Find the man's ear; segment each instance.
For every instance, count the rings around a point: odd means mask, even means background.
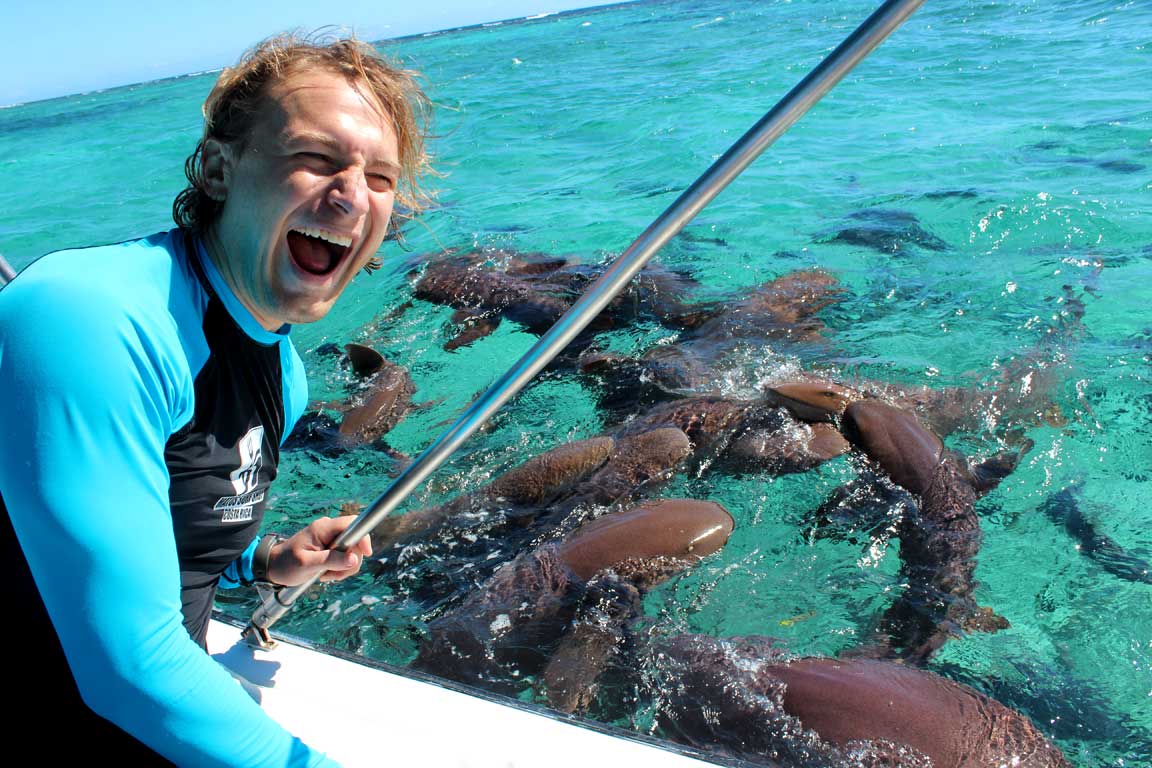
[[[218,202],[222,202],[226,199],[232,176],[232,162],[233,154],[231,147],[215,139],[205,139],[201,154],[202,177],[206,194],[212,199]]]

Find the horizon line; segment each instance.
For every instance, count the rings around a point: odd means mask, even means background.
[[[647,1],[645,0],[618,0],[614,2],[560,11],[544,12],[523,17],[516,17],[419,32],[408,33],[401,35],[365,41],[374,46],[411,40],[446,35],[471,30],[533,23],[591,11],[600,11]],[[3,110],[47,102],[103,93],[153,84],[218,73],[232,65],[223,65],[219,67],[179,74],[166,75],[148,80],[133,81],[87,90],[80,90],[67,93],[30,99],[25,101],[0,104],[0,110]]]

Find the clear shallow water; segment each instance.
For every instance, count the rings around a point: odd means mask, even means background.
[[[1118,578],[1081,553],[1068,533],[1039,510],[1047,497],[1076,482],[1083,516],[1132,554],[1152,561],[1152,383],[1152,113],[1147,84],[1152,7],[1140,2],[1039,3],[929,2],[749,169],[656,258],[701,280],[700,295],[728,295],[798,268],[820,266],[838,277],[848,296],[825,314],[830,345],[822,354],[759,349],[730,374],[743,389],[801,363],[900,383],[942,386],[989,380],[1014,359],[1033,353],[1052,363],[1063,426],[1023,425],[1035,445],[1016,472],[977,505],[984,531],[977,599],[1011,620],[1011,629],[952,640],[930,666],[1029,714],[1081,766],[1152,765],[1152,586]],[[410,369],[427,408],[412,413],[388,437],[396,449],[415,455],[536,340],[510,323],[471,348],[444,352],[449,309],[418,302],[396,318],[389,314],[410,297],[409,266],[444,248],[506,248],[577,256],[592,264],[621,252],[702,171],[872,10],[867,2],[757,2],[645,2],[391,43],[386,48],[423,71],[438,107],[439,206],[408,232],[408,252],[387,245],[389,268],[358,280],[328,319],[294,331],[318,401],[341,396],[346,374],[314,351],[326,342],[367,342]],[[661,492],[721,500],[738,522],[726,549],[647,596],[644,610],[658,631],[778,635],[797,653],[832,654],[854,645],[897,584],[896,544],[813,538],[806,527],[811,511],[856,470],[839,459],[804,475],[679,477]],[[0,109],[0,252],[19,268],[48,250],[123,239],[165,228],[212,76],[197,76]],[[604,428],[587,380],[557,373],[540,378],[403,507],[408,510],[452,496],[546,448]],[[407,580],[356,579],[301,602],[277,627],[400,664],[410,659],[430,607],[410,598],[419,570]],[[269,523],[287,527],[351,498],[369,502],[385,488],[395,463],[367,448],[333,460],[298,451],[286,455]],[[907,213],[936,239],[890,251],[835,241],[837,231]],[[1053,337],[1049,334],[1071,295],[1084,301],[1083,333]],[[952,436],[948,444],[973,456],[1000,449],[996,436],[980,429]],[[604,342],[618,350],[641,350],[669,332],[647,327],[619,333]],[[642,710],[618,721],[644,731],[650,726]],[[252,605],[241,600],[224,608],[246,618]]]

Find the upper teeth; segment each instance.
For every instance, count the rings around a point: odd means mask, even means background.
[[[303,227],[296,230],[307,236],[324,240],[343,247],[351,246],[352,238],[341,235],[322,229],[310,227]]]

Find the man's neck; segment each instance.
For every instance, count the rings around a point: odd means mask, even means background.
[[[201,236],[205,252],[228,289],[235,298],[248,312],[255,321],[264,329],[274,333],[278,332],[287,324],[283,321],[264,316],[254,307],[254,303],[249,295],[243,290],[230,267],[231,261],[227,258],[227,253],[214,227],[208,227]]]

